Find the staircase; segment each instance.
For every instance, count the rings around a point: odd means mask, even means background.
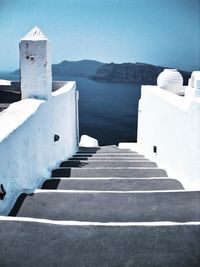
[[[124,149],[119,149],[115,146],[105,146],[107,147],[87,148],[81,147],[73,157],[62,163],[59,168],[53,170],[51,179],[47,180],[40,189],[29,195],[25,194],[21,195],[10,213],[10,217],[2,217],[0,221],[0,240],[4,240],[0,246],[0,266],[35,266],[100,267],[144,267],[149,266],[168,267],[183,267],[200,266],[200,233],[199,229],[200,213],[200,191],[186,191],[178,180],[167,177],[166,172],[140,154]]]

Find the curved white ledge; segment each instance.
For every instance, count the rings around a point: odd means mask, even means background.
[[[40,105],[46,101],[34,99],[25,99],[27,100],[22,100],[18,102],[16,102],[10,105],[4,112],[0,113],[0,126],[1,124],[0,131],[0,143],[6,138],[13,132],[28,120],[32,115],[36,113]]]

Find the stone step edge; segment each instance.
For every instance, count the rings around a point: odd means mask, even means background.
[[[100,154],[100,155],[104,154],[102,155],[107,154],[105,155],[109,154],[107,155],[112,154],[131,154],[136,155],[134,154],[138,155],[138,154],[142,155],[142,154],[135,151],[115,151],[117,150],[113,151],[98,150],[96,151],[76,151],[75,155],[76,154],[88,154],[95,155]]]
[[[141,178],[135,177],[137,178],[132,177],[134,178],[128,177],[90,177],[92,178],[84,177],[66,177],[68,178],[64,177],[51,177],[48,179],[44,181],[51,180],[56,180],[54,179],[62,180],[89,180],[87,181],[94,180],[101,180],[99,181],[104,180],[147,180],[145,181],[154,180],[174,180],[180,182],[177,179],[169,177],[159,177]]]
[[[130,226],[137,227],[143,226],[145,227],[149,227],[164,226],[162,227],[169,226],[200,226],[200,221],[180,222],[163,221],[151,222],[99,222],[79,221],[73,221],[57,220],[43,219],[28,217],[20,217],[4,216],[0,216],[0,222],[3,221],[25,222],[35,223],[50,224],[58,225],[75,226],[97,226],[114,227],[121,226],[126,227]]]
[[[91,167],[85,167],[84,165],[84,168],[70,167],[59,167],[53,170],[53,171],[60,170],[69,170],[67,169],[80,170],[82,169],[87,170],[119,170],[117,169],[122,170],[136,170],[141,169],[139,170],[144,170],[148,169],[149,170],[153,169],[154,170],[156,169],[161,170],[165,170],[161,168],[156,167],[158,166],[146,167],[95,167],[97,166]]]
[[[106,153],[102,153],[104,152],[98,153],[94,153],[86,152],[88,153],[83,153],[77,152],[79,153],[73,154],[77,156],[81,155],[79,156],[86,156],[84,155],[88,156],[92,155],[91,156],[97,155],[104,156],[108,156],[106,155],[110,156],[110,154],[115,155],[127,155],[136,156],[134,155],[138,156],[141,155],[139,156],[144,156],[136,152],[130,152],[132,153],[128,152],[120,153],[122,152],[114,153],[110,153],[112,152]]]
[[[97,155],[93,156],[94,155],[78,155],[76,154],[71,157],[73,158],[87,158],[85,157],[92,158],[103,158],[101,159],[106,158],[104,159],[111,158],[133,158],[137,159],[137,158],[141,159],[145,158],[144,156],[140,155],[127,155],[129,156],[121,155],[105,155],[101,156]]]
[[[93,157],[72,157],[74,158],[70,158],[65,161],[69,161],[73,160],[80,161],[86,161],[84,160],[91,161],[98,161],[96,160],[103,161],[108,161],[113,159],[113,157],[110,157],[106,159],[107,158]],[[126,157],[122,158],[116,158],[115,156],[114,160],[121,162],[128,161],[149,161],[147,162],[151,161],[145,158],[128,158],[130,157],[124,158]]]
[[[76,158],[70,159],[72,158],[68,159],[62,162],[70,162],[85,161],[100,162],[119,162],[119,160],[113,159],[114,160],[108,159],[109,160],[105,159],[103,161],[103,157],[102,160],[97,160],[93,158],[90,158],[86,160],[79,158],[78,157],[78,161]],[[132,159],[132,158],[130,159],[129,157],[129,160],[126,160],[125,156],[122,160],[121,158],[122,162],[126,161],[127,162],[151,162],[156,163],[153,161],[151,161],[147,159],[143,158]]]
[[[112,161],[117,162],[118,162],[120,161],[115,158],[109,157],[113,159],[109,159],[107,160],[107,157],[105,160],[104,158],[96,160],[95,158],[90,158],[87,160],[92,159],[93,159],[93,161],[103,162],[107,161],[106,162],[108,161],[109,162],[114,162]],[[140,162],[143,161],[145,162],[150,160],[146,158],[132,158],[126,161],[129,162],[133,162],[131,161],[138,162],[136,161]],[[70,161],[70,162],[73,161],[77,161],[76,158],[71,158],[73,159],[68,159],[61,162]],[[82,161],[87,161],[83,159]],[[151,161],[152,162],[156,163],[155,162],[155,161]],[[126,157],[122,158],[125,159],[126,159]]]
[[[93,149],[109,149],[124,150],[125,149],[126,150],[130,150],[128,148],[126,149],[127,148],[120,149],[122,148],[118,148],[118,146],[114,145],[107,145],[105,146],[77,146],[77,149],[87,149],[85,150],[90,149],[88,150]]]
[[[71,179],[69,180],[74,179],[78,179],[82,180],[87,179],[89,180],[96,179],[102,180],[101,179],[105,180],[103,179],[119,179],[117,178],[122,179],[136,179],[140,180],[141,179],[145,180],[149,179],[149,180],[158,178],[158,179],[162,178],[169,179],[167,178],[176,180],[181,183],[180,181],[174,178],[170,178],[166,176],[164,177],[156,177],[158,176],[154,177],[153,176],[151,177],[141,177],[143,178],[135,177],[111,177],[113,176],[105,177],[82,177],[78,176],[80,177],[73,176],[65,177],[59,176],[61,177],[56,176],[52,176],[50,177],[48,178],[50,179],[46,179],[44,182],[47,180],[55,179],[62,179],[64,180]]]
[[[119,190],[113,191],[107,191],[89,190],[71,190],[53,189],[37,189],[32,193],[36,194],[47,193],[54,193],[58,194],[63,193],[69,194],[71,193],[88,194],[92,193],[93,194],[153,194],[172,193],[181,193],[181,194],[185,193],[189,193],[193,192],[200,193],[200,191],[196,190],[186,190],[182,189],[170,190],[144,190],[140,190],[136,191],[132,190],[128,191],[127,190],[123,191],[117,191]]]

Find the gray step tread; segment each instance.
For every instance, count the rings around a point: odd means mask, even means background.
[[[49,223],[42,223],[31,221],[0,221],[0,241],[2,239],[0,252],[1,266],[7,266],[11,267],[20,266],[33,267],[31,266],[43,267],[56,266],[79,267],[83,266],[94,267],[103,267],[129,266],[146,267],[146,266],[197,267],[200,265],[199,251],[200,235],[200,225],[184,225],[152,226],[102,226],[90,225],[86,226],[72,225],[61,225]]]
[[[43,184],[42,189],[51,189],[74,190],[95,190],[104,191],[108,190],[109,191],[118,190],[122,191],[131,190],[135,191],[140,190],[138,191],[151,190],[174,190],[183,189],[182,185],[177,180],[173,179],[148,179],[150,178],[144,179],[128,179],[124,178],[120,179],[90,179],[92,178],[86,179],[83,178],[79,179],[58,179],[54,178],[48,180]]]
[[[25,197],[17,216],[39,218],[55,220],[83,221],[104,222],[133,222],[168,221],[179,222],[200,221],[200,192],[176,191],[172,191],[124,192],[98,192],[76,191],[72,192],[66,191],[39,190],[34,195]]]
[[[97,158],[95,157],[100,158],[124,158],[122,157],[131,158],[145,158],[144,156],[140,154],[124,153],[110,153],[102,154],[104,153],[94,154],[85,154],[81,153],[83,154],[76,154],[72,157],[74,158],[79,157],[79,158],[84,157],[84,158],[86,157],[91,158],[89,157]]]
[[[133,152],[128,149],[120,149],[116,146],[103,146],[101,147],[79,147],[78,152],[97,152],[101,153],[101,152],[105,153],[104,152],[108,153],[112,152],[110,153],[122,151],[125,152]]]
[[[134,157],[105,157],[107,158],[103,157],[81,157],[75,156],[68,159],[69,160],[86,160],[91,161],[93,160],[98,161],[96,160],[105,161],[110,161],[114,160],[121,161],[150,161],[142,156]]]
[[[125,152],[105,153],[101,152],[103,153],[85,153],[81,152],[80,154],[79,152],[74,155],[79,156],[96,156],[100,157],[111,156],[109,157],[116,156],[140,156],[138,155],[142,156],[144,156],[140,154],[135,152],[126,152],[125,154]]]
[[[105,153],[107,154],[112,153],[110,154],[115,153],[127,153],[138,154],[138,152],[137,151],[133,151],[121,149],[118,149],[114,150],[108,150],[110,151],[102,150],[95,150],[97,151],[93,150],[95,151],[89,150],[80,150],[75,153],[80,154],[78,153],[83,154],[81,153],[85,154],[83,153],[88,154],[105,154]]]
[[[102,160],[92,161],[84,160],[80,161],[76,160],[71,160],[69,161],[65,161],[60,164],[60,167],[77,167],[81,168],[88,167],[155,167],[157,166],[155,162],[145,161],[121,161],[121,162],[113,160],[108,161],[106,160]]]
[[[167,177],[166,171],[162,169],[157,168],[153,167],[149,167],[145,168],[146,167],[126,168],[114,168],[116,167],[110,168],[69,168],[65,167],[67,168],[62,168],[56,169],[52,171],[52,177],[128,177],[135,178],[162,177]]]

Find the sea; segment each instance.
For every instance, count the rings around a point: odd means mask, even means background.
[[[135,84],[114,83],[100,82],[94,81],[84,77],[54,76],[53,80],[61,81],[65,80],[70,81],[76,81],[77,89],[79,92],[79,120],[80,136],[84,134],[88,135],[97,139],[100,145],[116,145],[120,142],[136,142],[137,136],[138,101],[141,95],[141,85]],[[16,75],[4,72],[5,73],[0,73],[0,79],[17,80],[20,78]]]

